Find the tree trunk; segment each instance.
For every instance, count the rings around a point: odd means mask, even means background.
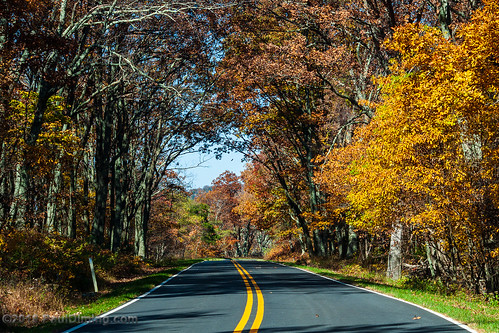
[[[85,227],[87,236],[91,234],[90,210],[89,190],[90,174],[90,163],[88,159],[87,153],[84,153],[84,160],[83,176],[82,203],[82,222]]]
[[[150,213],[150,198],[144,197],[141,204],[138,208],[135,217],[135,255],[143,258],[147,258],[147,235],[148,225]]]
[[[123,166],[122,158],[120,157],[115,161],[114,168],[114,177],[113,181],[115,200],[114,214],[113,216],[111,236],[111,249],[114,253],[119,250],[121,246],[121,238],[123,230],[123,226],[125,213],[124,205],[126,198],[126,191],[124,187]]]
[[[53,179],[49,186],[49,189],[47,201],[47,207],[46,211],[47,215],[46,220],[46,228],[49,233],[53,232],[62,227],[62,224],[57,225],[57,207],[58,197],[57,197],[61,190],[62,180],[63,180],[62,165],[61,161],[64,153],[65,152],[61,151],[58,156],[58,160],[53,173],[54,174]],[[68,129],[68,125],[64,124],[61,131],[65,131]]]
[[[251,249],[254,241],[255,233],[256,231],[251,229],[251,224],[252,223],[248,222],[245,228],[244,239],[243,256],[247,256],[251,253]]]
[[[135,255],[145,259],[146,253],[146,238],[144,224],[145,226],[144,219],[144,214],[143,212],[145,208],[143,206],[138,208],[135,217],[135,226],[134,230],[135,232],[134,236],[135,246]]]
[[[0,222],[7,220],[9,208],[8,202],[12,194],[9,188],[9,181],[11,177],[12,171],[8,168],[7,161],[7,145],[2,141],[2,147],[0,153]],[[0,224],[1,229],[2,224]]]
[[[91,234],[93,243],[103,245],[104,241],[106,217],[106,212],[108,193],[110,163],[109,159],[110,155],[111,135],[112,114],[111,109],[111,105],[108,104],[104,106],[100,97],[96,98],[96,109],[98,115],[96,118],[96,137],[95,166],[95,198],[94,217]]]
[[[114,213],[111,223],[112,227],[111,234],[111,249],[114,253],[121,248],[123,239],[123,229],[127,226],[125,226],[127,218],[126,205],[128,184],[127,179],[127,167],[131,166],[126,164],[129,156],[128,126],[128,118],[126,109],[122,102],[118,102],[120,113],[116,118],[117,136],[116,134],[117,148],[117,156],[113,165],[113,178],[112,183],[114,190],[115,200]]]
[[[435,278],[439,272],[437,264],[437,260],[434,247],[431,246],[429,241],[426,241],[426,246],[425,244],[426,249],[426,253],[427,257],[428,265],[430,272],[432,278]]]
[[[359,249],[359,245],[358,236],[355,232],[353,226],[349,225],[348,226],[348,240],[347,255],[346,253],[347,258],[352,258],[358,250]]]
[[[76,202],[76,197],[75,195],[77,191],[76,184],[76,172],[75,170],[76,166],[72,165],[70,172],[70,188],[69,199],[68,222],[68,229],[67,234],[69,238],[76,239],[77,233],[76,228],[77,230]]]
[[[318,256],[323,257],[327,256],[330,253],[328,253],[326,236],[327,230],[323,230],[315,229],[313,232],[314,245],[314,249],[313,253]]]
[[[146,170],[140,185],[139,196],[136,214],[135,215],[135,255],[144,258],[147,256],[147,232],[150,213],[152,194],[152,187],[153,167],[151,164]]]
[[[387,277],[391,279],[396,280],[400,279],[401,275],[402,265],[402,247],[403,227],[398,221],[393,227],[390,242],[390,248],[388,258],[387,273]]]
[[[13,200],[9,212],[9,216],[13,227],[18,228],[24,226],[26,209],[27,193],[27,189],[28,179],[27,170],[22,162],[16,166],[14,182],[14,191]]]
[[[54,177],[52,181],[49,186],[48,196],[47,200],[46,217],[46,229],[49,233],[57,231],[59,227],[57,224],[57,200],[58,200],[57,196],[60,190],[62,179],[61,163],[57,163],[54,170]]]
[[[336,233],[336,240],[338,247],[338,253],[340,258],[342,259],[346,259],[348,255],[349,239],[348,231],[348,227],[349,226],[344,223],[339,224],[341,225],[336,226],[335,235]]]
[[[281,186],[284,191],[287,201],[287,202],[291,209],[291,213],[295,216],[295,220],[302,231],[303,239],[303,244],[306,246],[305,251],[307,252],[311,251],[312,253],[314,250],[313,243],[307,221],[303,217],[301,208],[296,201],[292,197],[285,179],[281,176],[278,169],[275,174]]]
[[[452,35],[450,28],[451,20],[451,15],[449,3],[449,0],[441,0],[440,3],[439,14],[438,12],[440,30],[441,30],[445,38],[449,39],[453,36]]]

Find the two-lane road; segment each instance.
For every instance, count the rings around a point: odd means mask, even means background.
[[[101,319],[78,328],[75,332],[215,332],[221,333],[240,332],[321,332],[401,332],[422,333],[445,332],[470,332],[468,328],[453,323],[437,315],[410,304],[361,289],[333,281],[301,270],[263,261],[207,261],[194,265],[141,299],[106,315],[106,320]],[[129,323],[114,323],[115,319],[135,317],[138,321]]]

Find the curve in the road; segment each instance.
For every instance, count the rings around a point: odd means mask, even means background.
[[[253,295],[251,286],[245,274],[234,260],[233,263],[243,280],[246,288],[247,295],[247,299],[245,308],[242,316],[234,331],[234,333],[241,332],[243,332],[242,331],[246,325],[250,317],[252,311],[253,303]]]
[[[257,297],[257,308],[256,315],[250,330],[250,333],[257,333],[262,322],[264,314],[264,300],[263,295],[258,285],[254,279],[240,264],[233,260],[232,262],[240,274],[245,284],[247,292],[247,301],[245,309],[243,315],[234,332],[235,333],[239,333],[243,331],[250,316],[252,311],[253,300],[253,296],[252,289],[249,283],[250,280]]]

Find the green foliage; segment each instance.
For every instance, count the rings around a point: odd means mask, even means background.
[[[208,222],[204,222],[203,224],[202,222],[203,230],[202,236],[201,238],[203,242],[210,244],[215,244],[220,237],[217,233],[217,231],[212,223]]]
[[[203,220],[207,220],[208,219],[209,211],[209,206],[205,204],[192,201],[190,201],[191,205],[188,206],[188,213],[199,217],[203,219]]]
[[[209,210],[209,206],[205,204],[196,202],[196,201],[187,198],[182,204],[182,209],[184,212],[180,217],[181,223],[182,225],[199,224],[206,222],[208,220]]]
[[[488,294],[486,297],[487,300],[491,306],[498,307],[499,309],[499,292],[493,292],[495,293]]]
[[[421,291],[428,292],[441,295],[450,295],[455,293],[458,289],[458,285],[450,285],[447,283],[445,283],[440,280],[424,278],[416,277],[406,277],[401,279],[398,283],[402,288]]]

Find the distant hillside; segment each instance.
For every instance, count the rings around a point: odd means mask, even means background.
[[[207,186],[203,186],[205,187],[190,190],[191,194],[191,198],[193,198],[193,199],[202,194],[211,191],[212,187],[213,186],[205,185]]]

